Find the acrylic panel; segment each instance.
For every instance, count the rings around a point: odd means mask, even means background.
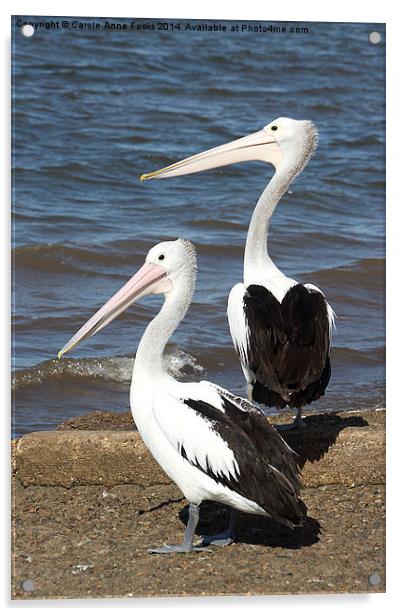
[[[384,500],[385,476],[385,24],[162,19],[16,16],[12,17],[12,55],[13,463],[13,598],[58,598],[385,592]],[[202,496],[195,538],[225,531],[230,519],[229,498],[250,500],[273,515],[239,514],[233,543],[190,553],[152,554],[148,548],[181,541],[189,516],[188,500],[150,455],[131,417],[130,384],[137,347],[146,328],[164,300],[157,294],[142,298],[104,329],[58,359],[58,352],[91,316],[141,267],[149,250],[158,243],[184,238],[196,245],[199,273],[192,305],[165,349],[166,370],[179,383],[210,381],[241,397],[253,396],[233,345],[227,319],[227,299],[234,285],[243,282],[243,256],[251,215],[267,183],[291,157],[313,125],[319,137],[283,188],[269,228],[268,249],[272,261],[290,279],[320,288],[337,317],[331,341],[331,375],[325,366],[330,334],[326,315],[322,331],[318,329],[325,300],[312,289],[302,291],[317,298],[315,313],[294,297],[286,320],[273,269],[254,281],[236,309],[242,318],[252,305],[259,315],[245,336],[257,345],[249,369],[254,376],[282,345],[299,345],[297,359],[274,379],[286,390],[279,403],[268,376],[260,379],[271,392],[255,422],[290,423],[301,406],[304,425],[281,432],[239,428],[249,409],[239,411],[236,400],[220,401],[222,408],[205,410],[217,392],[193,398],[168,418],[170,397],[156,377],[142,395],[166,407],[165,446],[179,456],[189,483],[203,481],[222,487],[221,503]],[[270,143],[248,143],[197,173],[140,181],[140,176],[256,132]],[[308,511],[287,526],[289,511],[280,509],[286,489],[292,492],[290,508],[296,507],[295,485],[267,488],[284,440],[293,449],[302,474],[301,498]],[[309,393],[293,408],[285,407],[298,386],[293,375],[304,368],[309,343],[323,362],[316,395]],[[221,453],[234,459],[232,471],[212,468]],[[247,153],[264,147],[265,163]],[[155,268],[170,268],[169,251]],[[266,164],[276,151],[275,167]],[[162,343],[158,332],[153,353]]]

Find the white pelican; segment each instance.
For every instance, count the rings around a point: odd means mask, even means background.
[[[229,532],[219,536],[204,538],[200,545],[194,546],[193,540],[199,516],[199,504],[206,499],[226,504],[239,511],[271,517],[291,527],[298,523],[307,511],[299,496],[300,491],[299,470],[294,453],[258,409],[248,402],[209,382],[189,383],[176,382],[167,372],[163,356],[164,349],[170,337],[184,317],[191,302],[196,276],[196,256],[194,246],[184,239],[160,243],[150,250],[142,267],[69,341],[59,353],[59,358],[86,338],[95,334],[135,301],[148,294],[164,294],[165,300],[159,313],[148,326],[138,347],[133,370],[130,394],[130,403],[134,419],[144,442],[167,475],[175,482],[189,502],[189,518],[182,544],[150,549],[158,553],[183,552],[205,549],[207,544],[228,545],[232,540],[234,517]]]
[[[280,117],[257,132],[182,160],[156,172],[142,175],[140,180],[174,177],[250,160],[258,160],[273,164],[275,173],[260,197],[253,213],[248,231],[244,259],[244,281],[234,286],[229,295],[227,312],[231,335],[247,382],[248,399],[276,408],[288,407],[298,409],[293,424],[277,427],[284,429],[305,425],[301,417],[302,407],[322,397],[330,379],[330,344],[335,315],[320,289],[312,284],[302,285],[279,270],[268,254],[267,241],[269,223],[278,202],[313,154],[317,144],[318,134],[313,122]]]

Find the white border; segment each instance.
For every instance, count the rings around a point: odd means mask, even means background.
[[[238,612],[243,609],[280,611],[282,616],[306,613],[310,616],[339,614],[339,610],[377,616],[380,609],[393,610],[393,605],[400,607],[399,589],[400,553],[400,485],[396,485],[401,466],[399,441],[402,435],[400,399],[401,329],[400,304],[401,288],[400,265],[402,261],[400,252],[402,223],[401,216],[401,133],[402,97],[400,71],[402,44],[400,12],[395,1],[385,0],[378,2],[339,0],[333,3],[319,3],[315,0],[289,0],[279,3],[250,0],[236,4],[232,1],[206,0],[200,2],[155,0],[151,3],[138,4],[116,0],[111,3],[73,0],[68,3],[45,1],[4,0],[1,6],[3,92],[9,95],[10,25],[10,14],[45,15],[167,17],[177,17],[221,19],[254,19],[296,21],[387,22],[387,299],[387,407],[388,441],[387,454],[388,464],[387,497],[387,595],[342,595],[195,599],[100,600],[9,602],[9,554],[2,550],[4,556],[0,573],[4,609],[41,611],[45,608],[74,610],[74,614],[91,614],[100,609],[128,608],[140,612],[152,609],[168,611],[191,608],[194,614],[205,610]],[[7,332],[9,313],[9,298],[5,289],[9,288],[9,210],[9,154],[10,114],[9,96],[2,97],[3,143],[4,162],[1,166],[3,193],[3,235],[1,244],[2,322]],[[3,452],[0,458],[3,466],[3,486],[9,486],[8,446],[9,432],[9,415],[6,411],[9,407],[9,354],[7,348],[2,372]],[[2,536],[7,538],[9,512],[2,510]],[[3,334],[3,347],[7,337]]]

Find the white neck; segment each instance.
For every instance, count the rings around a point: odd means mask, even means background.
[[[264,190],[259,199],[254,210],[249,227],[247,236],[244,261],[244,282],[246,286],[258,280],[260,274],[268,275],[282,274],[271,259],[268,253],[267,240],[270,220],[279,201],[297,174],[296,169],[292,166],[283,163],[281,167],[276,172]]]
[[[167,343],[174,332],[184,317],[191,302],[195,281],[195,277],[183,276],[176,283],[172,290],[165,294],[165,301],[160,311],[147,327],[143,335],[138,347],[134,364],[132,380],[132,385],[142,381],[144,377],[149,377],[154,378],[162,375],[166,373],[166,369],[163,354]]]

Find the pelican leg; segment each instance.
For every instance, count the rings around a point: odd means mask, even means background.
[[[232,544],[235,540],[236,533],[235,529],[237,517],[237,512],[233,509],[231,510],[229,526],[222,534],[203,536],[200,545],[203,546],[207,546],[211,545],[213,546],[224,547]]]
[[[167,545],[157,548],[151,548],[147,550],[150,553],[164,554],[175,553],[189,553],[193,551],[208,551],[208,547],[198,546],[194,546],[193,541],[195,532],[199,519],[199,507],[196,505],[191,503],[189,506],[189,516],[187,526],[185,531],[183,543],[180,545]]]
[[[299,428],[303,428],[307,427],[307,425],[305,421],[303,421],[302,416],[302,410],[303,409],[299,408],[297,409],[297,413],[293,423],[294,423],[294,427]]]
[[[290,424],[276,424],[275,426],[278,431],[288,431],[294,429],[298,429],[307,427],[307,424],[303,421],[302,416],[302,409],[298,407],[297,412],[293,422]]]

